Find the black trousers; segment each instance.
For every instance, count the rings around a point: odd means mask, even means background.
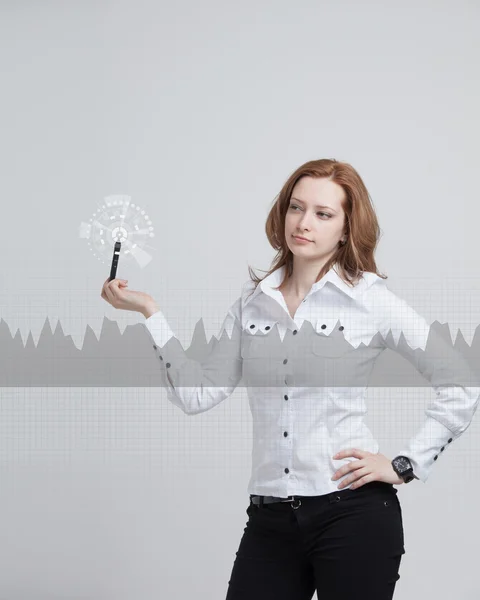
[[[226,600],[311,600],[316,590],[318,600],[392,600],[399,573],[401,558],[405,552],[402,514],[396,487],[384,482],[374,481],[355,489],[346,489],[319,496],[301,497],[301,505],[297,508],[289,502],[255,505],[251,502],[246,511],[249,517],[237,552],[228,586]]]

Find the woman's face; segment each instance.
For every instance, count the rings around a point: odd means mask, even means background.
[[[286,242],[289,248],[295,256],[314,259],[327,258],[337,250],[339,242],[345,238],[344,234],[345,214],[341,204],[345,197],[345,193],[342,187],[326,178],[314,178],[305,176],[298,181],[293,190],[285,218],[285,232]],[[305,242],[298,241],[293,237],[299,235],[311,241]]]

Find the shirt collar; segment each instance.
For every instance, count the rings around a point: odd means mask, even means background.
[[[328,282],[333,285],[353,299],[356,299],[361,288],[362,290],[365,284],[361,285],[363,279],[368,287],[375,281],[382,278],[372,272],[364,272],[360,281],[353,287],[349,286],[337,273],[334,265],[330,269],[320,280],[313,284],[312,289],[313,292],[318,291]],[[262,291],[270,295],[279,291],[271,289],[279,286],[282,282],[286,266],[283,265],[277,269],[262,280],[256,287],[254,291],[246,300],[244,306],[258,295]]]

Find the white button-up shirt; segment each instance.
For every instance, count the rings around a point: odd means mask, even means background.
[[[243,285],[241,295],[229,309],[217,338],[202,361],[189,357],[172,331],[162,311],[156,312],[143,323],[153,339],[153,348],[157,352],[168,399],[190,416],[211,409],[229,396],[244,377],[253,421],[252,471],[247,493],[283,497],[298,495],[320,495],[336,491],[340,480],[332,481],[331,477],[342,465],[357,458],[332,459],[337,451],[347,448],[358,448],[377,454],[379,446],[365,422],[365,392],[370,374],[379,355],[388,347],[406,358],[434,389],[437,394],[426,410],[426,419],[418,432],[395,454],[407,456],[412,463],[415,476],[425,482],[439,455],[467,429],[474,415],[480,395],[480,388],[465,385],[472,381],[472,373],[466,360],[412,308],[389,288],[383,279],[368,271],[354,287],[347,285],[333,268],[314,284],[291,318],[282,292],[274,289],[282,282],[285,267],[281,267],[262,280],[257,287],[249,280]],[[387,377],[380,385],[393,384]]]

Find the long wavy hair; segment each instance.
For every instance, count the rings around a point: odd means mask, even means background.
[[[365,271],[373,272],[383,279],[387,279],[387,276],[379,273],[374,258],[374,254],[380,235],[380,230],[373,204],[366,187],[359,174],[350,164],[332,159],[319,159],[306,162],[294,171],[287,180],[276,198],[267,218],[265,229],[268,240],[277,253],[272,262],[270,268],[263,277],[258,277],[249,264],[248,268],[250,277],[254,284],[253,292],[259,283],[270,274],[284,265],[286,266],[284,277],[277,290],[286,282],[293,272],[293,255],[285,241],[285,220],[294,186],[302,177],[327,178],[341,186],[347,195],[342,205],[345,214],[347,239],[346,244],[339,243],[337,250],[319,272],[316,281],[322,278],[334,265],[340,277],[348,284],[353,286]]]

